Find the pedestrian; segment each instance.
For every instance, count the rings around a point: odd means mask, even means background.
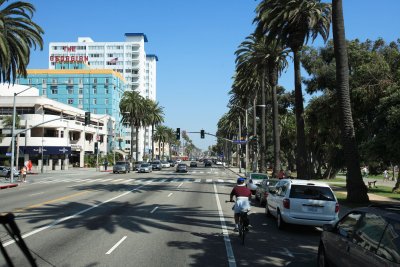
[[[108,162],[107,159],[105,159],[103,165],[104,163],[104,170],[107,171]]]
[[[384,178],[383,181],[387,180],[388,182],[389,180],[388,173],[389,172],[385,169],[383,173]]]
[[[23,166],[20,171],[21,177],[22,178],[21,182],[26,183],[26,179],[27,169],[25,166]]]
[[[364,178],[368,178],[368,170],[367,166],[364,166],[363,170],[363,174]]]

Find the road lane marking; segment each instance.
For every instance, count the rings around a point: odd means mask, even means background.
[[[212,179],[206,179],[207,184],[208,183],[212,182]]]
[[[28,196],[34,196],[39,195],[45,193],[43,192],[38,192],[40,193],[35,193]]]
[[[183,182],[181,183],[177,186],[178,188],[182,186],[183,184]]]
[[[193,182],[201,182],[201,179],[197,179]]]
[[[154,213],[158,208],[158,206],[154,208],[150,213]]]
[[[217,188],[215,183],[213,183],[214,191],[216,199],[221,226],[224,238],[224,240],[226,251],[228,258],[228,262],[230,267],[236,267],[236,263],[232,248],[232,246],[230,240],[229,235],[222,210],[218,194]]]
[[[70,195],[69,195],[55,199],[51,200],[36,204],[29,206],[25,208],[15,210],[15,212],[23,212],[27,210],[27,209],[36,208],[52,203],[57,202],[70,198],[80,195],[88,193],[90,191],[83,191],[78,193],[77,193]]]
[[[174,194],[172,193],[171,193],[166,197],[169,197]]]
[[[225,181],[222,179],[218,179],[218,181],[217,179],[218,183],[223,183]]]
[[[111,254],[127,237],[128,236],[124,236],[121,240],[116,243],[110,250],[106,252],[107,255]]]
[[[48,229],[62,222],[69,220],[98,207],[102,205],[122,197],[134,191],[136,191],[145,186],[151,183],[152,182],[149,182],[145,184],[137,187],[131,190],[125,192],[112,198],[98,204],[92,206],[74,214],[69,216],[64,217],[60,219],[55,220],[54,222],[42,227],[27,233],[21,236],[24,238],[24,239],[28,237],[43,231],[44,230]],[[10,240],[10,241],[3,243],[3,247],[6,247],[16,242],[14,241],[16,240]]]

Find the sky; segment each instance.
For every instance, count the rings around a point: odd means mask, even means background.
[[[198,132],[202,129],[209,133],[216,134],[218,121],[228,110],[227,105],[230,97],[228,93],[232,85],[235,66],[235,58],[234,53],[237,48],[254,29],[252,22],[255,15],[254,10],[260,1],[250,0],[203,0],[199,1],[189,0],[71,0],[67,1],[57,0],[24,0],[33,4],[36,9],[33,20],[44,29],[44,50],[33,50],[28,68],[35,69],[48,69],[48,48],[50,42],[75,42],[80,37],[91,37],[94,41],[103,42],[124,41],[124,34],[130,32],[140,32],[146,34],[148,41],[145,45],[146,54],[156,54],[159,60],[157,64],[157,101],[164,107],[165,117],[165,125],[174,129],[178,127],[189,132]],[[347,39],[374,40],[380,37],[389,42],[400,38],[400,17],[397,13],[400,9],[400,0],[387,0],[378,2],[373,0],[343,0],[346,36]],[[216,138],[206,135],[206,139],[201,139],[199,134],[188,134],[195,145],[204,150],[216,143]],[[290,66],[279,79],[279,83],[289,91],[293,90],[293,65],[290,59]],[[313,45],[317,47],[324,44],[318,38]],[[306,100],[312,97],[303,92]]]

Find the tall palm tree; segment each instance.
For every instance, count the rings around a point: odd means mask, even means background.
[[[277,38],[285,45],[289,47],[293,53],[294,60],[295,80],[295,105],[296,117],[297,139],[296,159],[297,171],[297,176],[303,178],[308,178],[307,171],[307,157],[305,140],[304,121],[304,110],[301,80],[300,65],[300,55],[303,45],[307,43],[310,38],[313,42],[319,34],[325,41],[328,39],[331,17],[331,5],[327,3],[321,3],[320,0],[264,0],[256,8],[257,15],[255,21],[258,21],[257,31],[267,35],[268,38],[273,40]]]
[[[18,1],[10,4],[0,10],[0,82],[15,82],[15,80],[18,75],[27,76],[26,68],[29,62],[30,56],[30,49],[33,47],[39,46],[42,51],[43,47],[43,40],[41,36],[44,32],[41,27],[31,20],[35,11],[33,4]],[[5,0],[0,0],[0,7],[7,1]]]
[[[167,127],[163,125],[157,125],[155,131],[154,136],[154,140],[159,143],[158,144],[159,158],[161,160],[164,155],[164,148],[162,154],[161,153],[161,142],[163,145],[163,149],[167,138]]]
[[[152,160],[154,157],[154,139],[153,137],[155,129],[156,126],[164,122],[164,114],[163,107],[159,105],[159,103],[149,99],[146,99],[146,103],[147,109],[146,115],[148,120],[147,121],[152,128],[151,130],[152,132]]]
[[[136,144],[135,142],[136,150],[136,156],[135,160],[138,160],[139,155],[138,146],[138,141],[139,129],[143,124],[145,116],[144,99],[138,92],[134,91],[125,91],[119,105],[121,114],[123,114],[122,119],[122,123],[131,127],[131,145],[130,149],[131,153],[131,161],[133,158],[133,142],[134,128],[136,133]]]
[[[339,111],[341,132],[345,159],[347,170],[347,200],[354,202],[359,202],[364,203],[369,201],[366,187],[362,179],[360,167],[359,155],[355,138],[355,134],[351,108],[349,88],[349,72],[348,59],[345,36],[342,2],[341,0],[332,0],[332,7],[333,36],[334,44],[334,50],[336,62],[336,78],[338,103],[340,107]]]
[[[174,129],[167,127],[166,134],[166,141],[168,144],[168,149],[169,153],[168,154],[169,159],[171,159],[171,145],[172,145],[177,142]]]

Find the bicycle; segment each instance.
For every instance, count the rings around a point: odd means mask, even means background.
[[[239,237],[243,246],[245,243],[245,239],[246,233],[250,230],[248,229],[249,223],[248,212],[251,210],[244,210],[239,213],[238,228]],[[227,202],[235,202],[233,201],[224,201]]]
[[[244,245],[246,233],[250,230],[248,229],[249,223],[248,214],[249,210],[240,212],[239,219],[239,225],[238,229],[239,233],[239,237],[241,238],[242,245]]]

